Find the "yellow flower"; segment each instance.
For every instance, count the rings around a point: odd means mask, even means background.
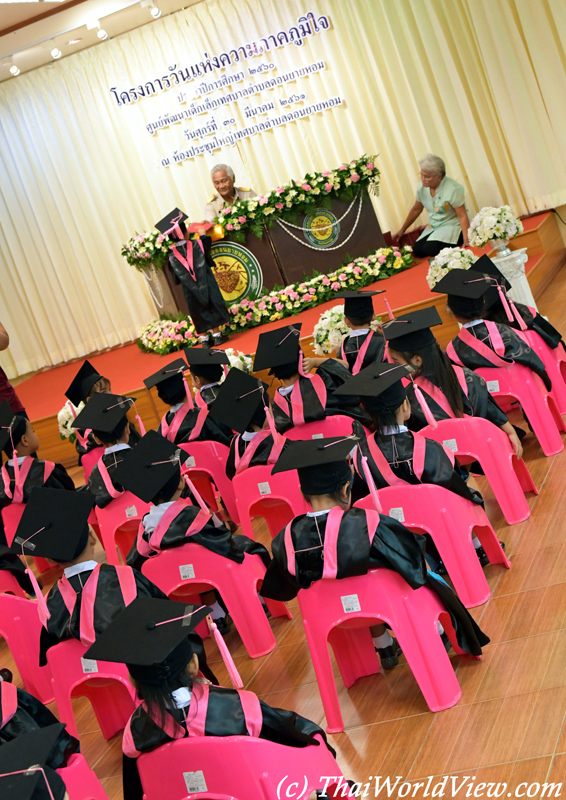
[[[393,267],[395,269],[399,269],[403,266],[403,262],[402,258],[396,258],[394,262]]]
[[[280,312],[277,312],[273,314],[270,316],[271,321],[273,321],[277,320],[281,318],[281,316]]]
[[[291,302],[287,302],[286,304],[285,302],[285,307],[290,310],[293,308],[291,307],[293,307]]]

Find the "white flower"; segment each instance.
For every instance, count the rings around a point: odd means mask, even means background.
[[[86,405],[82,402],[76,407],[68,400],[58,413],[58,421],[59,431],[61,438],[68,439],[76,436],[76,429],[71,426],[75,418]]]
[[[436,257],[429,262],[429,268],[426,279],[430,289],[433,289],[436,284],[452,269],[468,269],[477,261],[477,257],[471,250],[456,248],[444,248]]]
[[[317,355],[326,355],[335,352],[340,346],[343,340],[350,330],[344,320],[344,305],[338,305],[333,307],[322,313],[317,324],[315,325],[313,333],[314,348]]]

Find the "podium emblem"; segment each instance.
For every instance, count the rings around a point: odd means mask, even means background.
[[[252,252],[241,244],[224,240],[212,243],[211,254],[215,264],[212,270],[225,302],[229,304],[237,303],[244,299],[254,300],[258,298],[261,292],[263,284],[263,275],[260,264]]]
[[[340,225],[336,217],[330,210],[322,208],[318,208],[314,211],[306,215],[303,224],[305,238],[309,244],[318,248],[325,248],[331,246],[338,240],[340,232]]]

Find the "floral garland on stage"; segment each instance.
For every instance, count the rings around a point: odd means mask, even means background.
[[[471,250],[454,247],[448,247],[441,250],[438,255],[429,261],[429,267],[426,279],[430,289],[433,289],[438,282],[448,274],[448,272],[454,269],[470,269],[479,258]]]
[[[290,223],[295,223],[300,215],[305,215],[318,207],[329,208],[331,199],[336,198],[346,201],[352,201],[362,190],[366,189],[376,195],[379,191],[379,180],[380,172],[375,165],[377,157],[364,155],[359,158],[332,170],[308,173],[299,181],[292,180],[283,186],[278,187],[266,195],[260,195],[251,199],[241,200],[223,209],[216,221],[229,232],[232,239],[243,243],[248,232],[262,239],[263,225],[271,228],[278,219]]]
[[[238,333],[274,321],[296,315],[307,309],[332,300],[336,292],[362,288],[413,266],[412,247],[405,246],[379,249],[367,256],[354,259],[332,273],[316,275],[311,279],[292,284],[282,289],[269,291],[255,301],[243,300],[229,308],[231,320],[224,330],[228,333]],[[190,318],[180,315],[174,319],[159,319],[152,322],[143,329],[138,340],[138,345],[142,351],[164,355],[191,345],[198,345],[198,337]]]

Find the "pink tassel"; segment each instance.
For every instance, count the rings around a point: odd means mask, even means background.
[[[230,678],[234,688],[239,689],[243,689],[243,683],[234,661],[222,636],[210,615],[208,615],[207,620],[209,628],[212,633],[228,672]]]
[[[389,318],[389,320],[393,320],[395,318],[392,310],[386,298],[383,298],[388,314]]]
[[[141,435],[142,437],[145,436],[146,432],[144,425],[141,418],[139,414],[137,414],[137,412],[135,416],[139,426]]]
[[[420,405],[423,412],[426,420],[428,424],[431,428],[435,429],[439,426],[431,411],[426,401],[422,392],[418,386],[413,381],[413,385],[415,393],[416,398]]]
[[[186,393],[187,401],[188,404],[192,411],[194,408],[194,403],[191,391],[190,391],[186,378],[185,374],[183,372],[183,382],[185,389]]]
[[[365,478],[368,485],[375,509],[379,513],[384,513],[378,495],[376,486],[368,464],[368,460],[366,456],[362,456],[362,465]]]
[[[276,428],[274,418],[271,410],[268,403],[265,399],[265,391],[262,386],[261,390],[262,392],[262,398],[267,421],[270,432],[276,445],[280,441],[280,435]]]
[[[299,374],[303,377],[308,377],[307,373],[304,372],[303,366],[303,362],[304,356],[302,350],[299,353],[299,357],[298,368]]]
[[[195,498],[198,504],[202,510],[209,514],[211,513],[209,508],[200,494],[188,476],[190,468],[183,466],[181,472],[191,492]]]
[[[225,379],[228,374],[230,368],[229,365],[225,364],[223,366],[224,378],[225,376]]]
[[[68,399],[67,404],[69,407],[73,416],[73,420],[77,418],[77,414],[74,406]]]
[[[498,292],[499,294],[500,300],[505,310],[507,318],[509,322],[513,322],[513,315],[510,308],[504,289],[501,285],[497,285]]]
[[[46,627],[47,620],[51,617],[47,604],[35,575],[31,569],[27,567],[26,573],[30,579],[36,595],[38,607],[38,612],[41,623],[43,627]]]
[[[512,310],[514,316],[518,324],[521,331],[524,331],[528,329],[523,319],[514,302],[508,297],[509,304]]]

